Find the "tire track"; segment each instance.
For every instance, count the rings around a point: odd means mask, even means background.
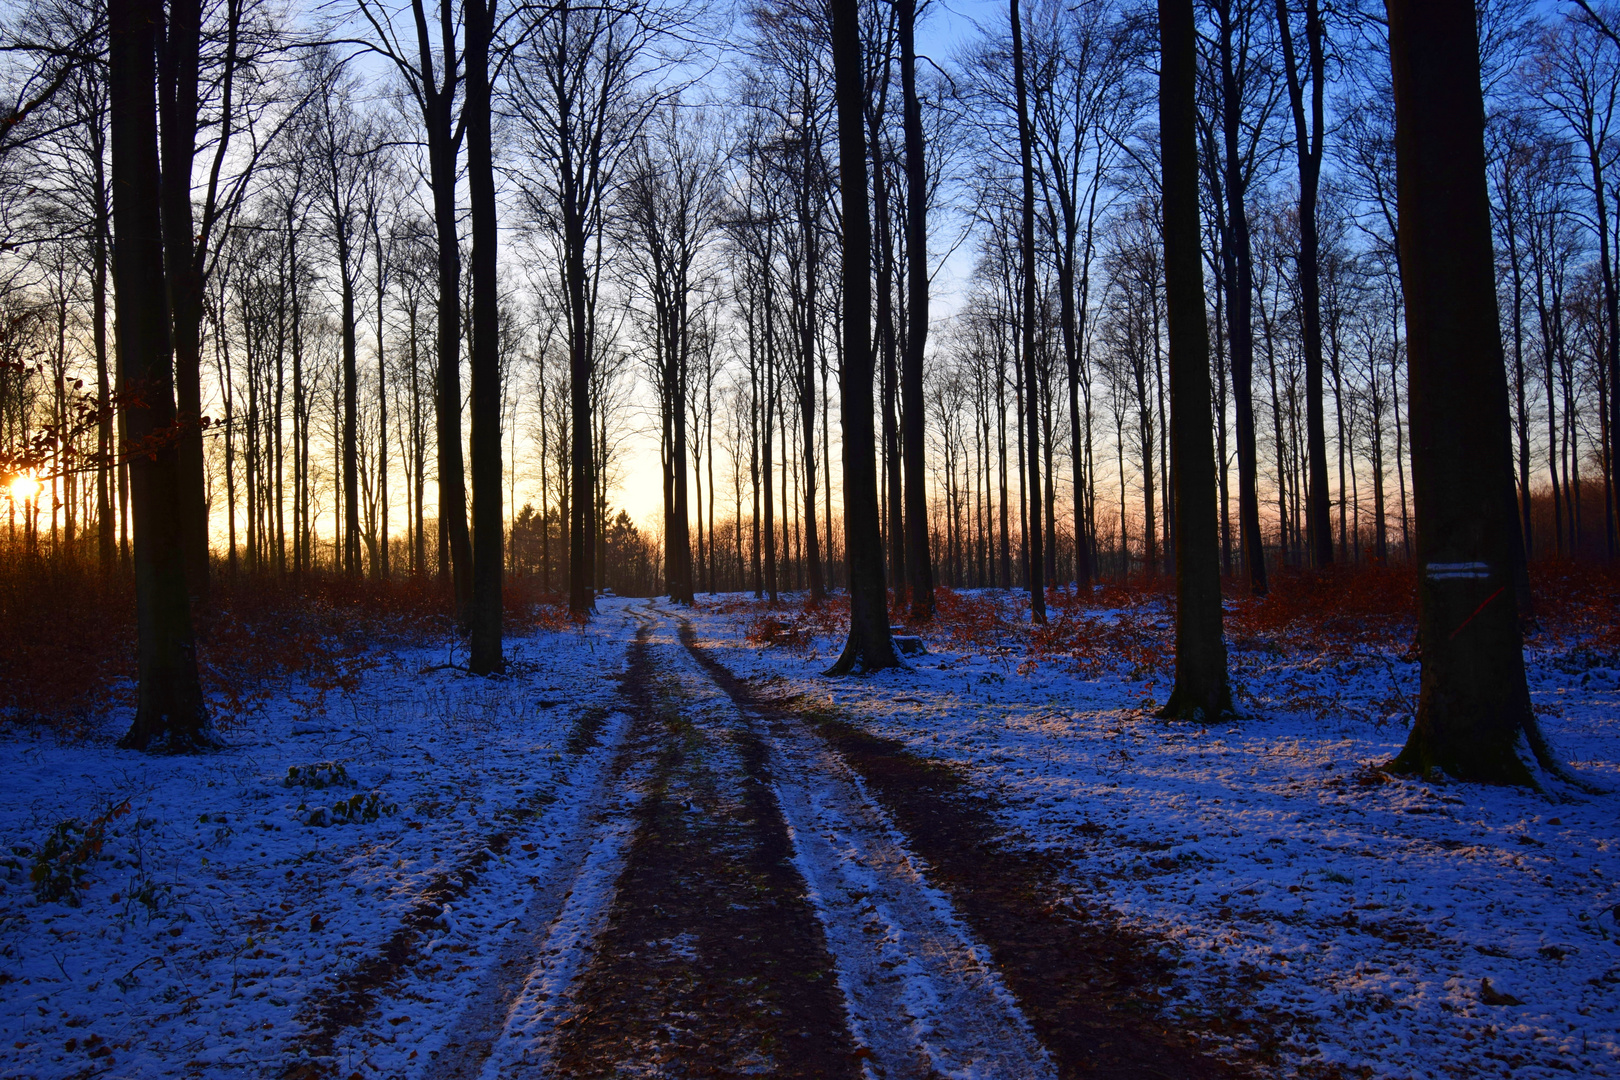
[[[821,929],[792,862],[789,835],[774,802],[763,744],[732,709],[679,672],[669,661],[680,656],[668,623],[633,647],[625,692],[634,721],[631,742],[650,770],[613,904],[543,1062],[532,1054],[528,1061],[557,1076],[726,1076],[765,1073],[789,1077],[853,1077],[860,1073]]]
[[[761,697],[700,646],[687,622],[681,636],[691,656],[742,710],[759,718],[769,731],[785,733],[779,745],[805,747],[805,762],[835,760],[825,767],[851,779],[864,801],[894,826],[890,837],[907,852],[911,867],[948,898],[959,924],[971,928],[972,951],[997,973],[996,981],[1022,1009],[1060,1077],[1092,1077],[1134,1080],[1225,1080],[1265,1072],[1257,1063],[1220,1061],[1201,1053],[1195,1039],[1163,1018],[1161,990],[1172,978],[1166,964],[1109,915],[1066,903],[1060,867],[1041,856],[1001,842],[1002,829],[983,798],[969,798],[969,780],[955,767],[911,754],[900,744],[871,735],[852,722]],[[827,786],[810,785],[812,818]],[[834,821],[828,843],[836,846],[841,838]],[[985,1076],[1024,1075],[991,1070]]]
[[[761,731],[770,749],[777,798],[794,837],[796,866],[809,884],[839,969],[839,983],[850,1009],[852,1032],[870,1056],[870,1071],[885,1078],[978,1077],[1056,1078],[1056,1068],[1003,982],[990,953],[957,915],[949,898],[930,883],[928,870],[855,774],[827,744],[794,718],[758,709],[756,703],[736,692],[737,680],[697,647],[690,623],[682,619],[680,635],[691,665],[729,705]]]

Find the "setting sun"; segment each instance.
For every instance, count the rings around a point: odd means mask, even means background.
[[[26,501],[35,497],[42,487],[41,483],[29,472],[20,472],[13,475],[9,483],[9,493],[14,501]]]

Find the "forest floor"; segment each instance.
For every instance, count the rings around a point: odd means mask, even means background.
[[[589,625],[512,638],[506,679],[476,680],[446,664],[445,646],[381,648],[320,686],[286,685],[229,733],[230,749],[201,758],[150,759],[114,749],[115,727],[58,739],[19,725],[0,728],[7,792],[0,813],[0,1077],[314,1076],[1301,1077],[1620,1076],[1620,796],[1530,792],[1393,777],[1379,769],[1403,742],[1418,669],[1391,639],[1310,643],[1284,625],[1229,618],[1243,719],[1207,728],[1154,721],[1146,701],[1165,690],[1163,599],[1150,595],[1057,605],[1051,629],[1032,632],[1014,594],[941,594],[946,602],[908,670],[834,681],[819,674],[839,648],[836,607],[707,597],[690,612],[662,602],[605,598]],[[1544,632],[1528,650],[1534,698],[1550,739],[1585,779],[1620,791],[1620,663],[1598,637]]]

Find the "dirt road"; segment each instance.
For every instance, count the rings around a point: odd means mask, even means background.
[[[402,974],[440,938],[400,945],[395,965],[325,1018],[324,1037],[303,1069],[348,1075],[333,1046],[391,1046],[392,1074],[446,1078],[542,1076],[1044,1077],[1079,1076],[1201,1077],[1226,1075],[1153,1019],[1150,986],[1130,984],[1130,963],[1107,953],[1119,943],[1072,913],[1055,911],[1040,896],[1041,868],[994,849],[983,808],[962,803],[947,775],[876,743],[837,721],[807,716],[737,680],[700,649],[677,611],[650,602],[631,608],[635,635],[622,681],[622,712],[600,718],[568,781],[573,792],[539,813],[542,844],[507,838],[537,862],[521,891],[488,899],[506,915],[497,932],[460,947],[482,958],[440,969],[436,977],[458,1015],[430,1037],[389,1014],[429,997]],[[455,931],[454,904],[419,920],[423,936]]]

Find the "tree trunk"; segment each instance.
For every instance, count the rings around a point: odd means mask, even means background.
[[[908,263],[907,329],[901,375],[905,519],[905,555],[910,597],[910,617],[913,622],[927,621],[934,613],[934,570],[928,543],[925,459],[925,417],[923,399],[923,369],[929,317],[929,281],[927,257],[927,183],[924,136],[916,82],[916,59],[914,39],[916,0],[900,0],[897,6],[900,45],[907,194],[906,248]]]
[[[1396,133],[1399,239],[1409,358],[1408,402],[1419,565],[1419,639],[1423,670],[1416,722],[1393,770],[1422,773],[1437,767],[1463,780],[1535,784],[1515,748],[1522,733],[1543,757],[1527,686],[1513,579],[1518,530],[1513,509],[1508,397],[1498,314],[1485,168],[1482,97],[1474,4],[1469,0],[1388,0]]]
[[[1175,685],[1169,700],[1157,716],[1207,722],[1232,712],[1223,632],[1209,368],[1209,351],[1200,245],[1196,131],[1196,39],[1192,0],[1159,0],[1161,42],[1160,117],[1166,285],[1172,434],[1170,448],[1174,463],[1177,540],[1175,547],[1177,601]]]
[[[93,243],[93,337],[97,376],[98,431],[97,487],[99,567],[103,577],[111,577],[116,561],[115,525],[111,492],[112,470],[116,467],[107,334],[108,232],[103,158],[98,148],[94,161],[97,206],[94,226],[96,233]]]
[[[472,598],[469,610],[470,650],[469,671],[483,676],[504,670],[501,641],[503,557],[502,467],[497,260],[498,229],[492,146],[489,56],[495,0],[465,0],[464,9],[467,78],[464,104],[472,233],[472,335],[470,351],[471,396],[472,532]]]
[[[1239,147],[1243,105],[1235,73],[1236,28],[1233,17],[1233,0],[1226,0],[1219,9],[1226,209],[1227,218],[1226,272],[1229,350],[1236,417],[1236,439],[1239,469],[1239,527],[1241,546],[1251,593],[1257,597],[1267,592],[1267,576],[1263,540],[1260,528],[1257,491],[1257,447],[1252,396],[1253,335],[1251,309],[1253,292],[1251,243],[1245,202],[1246,184]]]
[[[1299,210],[1300,240],[1297,263],[1301,291],[1303,343],[1305,353],[1308,475],[1306,515],[1311,557],[1316,566],[1328,566],[1334,561],[1326,452],[1317,209],[1323,133],[1325,52],[1319,0],[1306,0],[1306,56],[1311,82],[1310,123],[1307,127],[1303,82],[1294,44],[1286,0],[1277,0],[1276,7],[1293,119],[1300,189]]]
[[[1027,577],[1033,623],[1045,623],[1046,617],[1041,517],[1043,508],[1040,457],[1040,409],[1035,346],[1036,255],[1034,241],[1034,208],[1033,134],[1029,112],[1022,25],[1018,0],[1010,0],[1010,9],[1023,190],[1020,248],[1022,271],[1022,353],[1025,417],[1028,451],[1028,504],[1024,515]]]
[[[140,750],[182,752],[215,746],[199,681],[181,538],[179,449],[170,437],[177,420],[170,364],[170,322],[165,286],[156,104],[154,100],[156,28],[163,22],[160,0],[114,0],[109,6],[109,85],[114,204],[115,291],[121,388],[140,397],[142,408],[121,407],[128,443],[148,451],[130,457],[137,608],[138,695],[136,717],[119,745]]]
[[[870,230],[865,141],[863,130],[864,70],[858,0],[829,0],[839,149],[839,172],[843,213],[842,285],[844,309],[841,384],[841,412],[844,435],[845,549],[848,571],[851,618],[846,648],[827,674],[836,675],[901,666],[890,636],[877,487],[871,328]]]
[[[206,600],[208,589],[208,546],[204,464],[201,434],[200,337],[203,286],[200,269],[195,262],[191,183],[198,115],[198,83],[202,6],[200,0],[171,0],[165,24],[160,13],[158,25],[167,29],[160,42],[159,107],[161,114],[161,207],[169,306],[172,318],[174,380],[178,398],[179,483],[177,512],[180,516],[179,540],[184,554],[188,587],[193,596]]]
[[[454,88],[459,79],[453,9],[448,0],[440,3],[440,33],[443,46],[444,85],[436,81],[423,0],[413,0],[412,6],[420,52],[437,255],[438,296],[437,365],[435,392],[435,416],[437,432],[439,565],[441,575],[447,574],[452,582],[457,623],[463,626],[472,592],[472,559],[466,512],[466,486],[461,431],[460,353],[461,329],[460,283],[461,271],[456,199],[457,148],[452,115]]]

